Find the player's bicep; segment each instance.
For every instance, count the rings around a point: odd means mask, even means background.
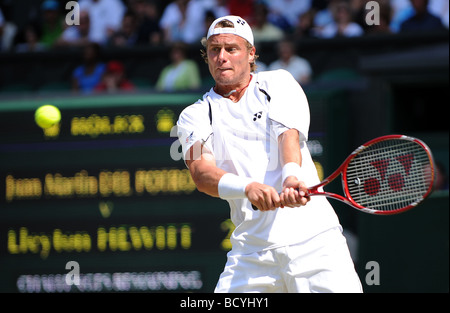
[[[188,168],[191,168],[192,163],[196,161],[201,161],[201,163],[203,163],[216,166],[215,165],[215,159],[213,154],[210,149],[199,141],[197,141],[186,151],[185,158],[185,162]]]
[[[301,152],[299,138],[299,131],[293,128],[285,131],[278,136],[278,142],[280,154],[280,158],[282,165],[292,162],[294,162],[300,165],[302,164]]]

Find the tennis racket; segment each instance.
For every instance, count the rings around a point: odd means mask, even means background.
[[[432,191],[434,179],[434,164],[432,155],[428,146],[420,140],[412,137],[401,135],[389,135],[376,138],[362,145],[352,152],[337,170],[319,184],[308,188],[308,196],[320,195],[339,200],[363,212],[384,215],[397,214],[413,208],[423,201]],[[344,196],[329,192],[323,191],[322,187],[328,184],[341,174]]]

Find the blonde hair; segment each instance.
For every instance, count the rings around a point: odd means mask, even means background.
[[[215,27],[216,28],[234,28],[234,24],[231,22],[227,20],[223,20],[218,23]],[[256,72],[257,68],[256,61],[259,57],[260,56],[255,54],[253,62],[250,62],[250,68],[251,72]],[[208,64],[208,59],[206,50],[202,49],[200,51],[202,57],[207,64]],[[201,45],[202,43],[203,47],[207,48],[207,40],[204,36],[201,40]],[[254,47],[251,43],[246,40],[246,46],[248,51],[249,51]]]

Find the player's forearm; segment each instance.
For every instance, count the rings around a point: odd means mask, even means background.
[[[282,178],[283,190],[280,194],[280,201],[283,206],[293,207],[297,207],[301,205],[305,205],[310,199],[309,197],[305,197],[306,193],[306,185],[302,182],[303,173],[301,169],[302,159],[299,138],[299,132],[295,129],[290,129],[279,136],[279,145],[282,170]]]
[[[196,186],[199,191],[214,197],[219,197],[218,186],[219,182],[222,177],[226,172],[219,168],[214,165],[209,164],[204,162],[199,161],[197,162],[192,162],[192,163],[189,169],[194,182]]]

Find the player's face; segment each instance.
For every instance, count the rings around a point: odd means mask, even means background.
[[[256,51],[254,47],[249,51],[246,40],[234,34],[220,34],[210,37],[208,41],[207,53],[209,69],[212,76],[218,85],[237,86],[248,83],[248,78],[250,74],[250,64],[254,59]]]

